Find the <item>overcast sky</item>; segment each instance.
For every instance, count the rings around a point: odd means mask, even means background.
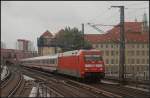
[[[120,20],[120,13],[118,8],[114,8],[108,9],[113,5],[124,5],[126,9],[125,10],[125,21],[135,21],[136,17],[138,21],[142,21],[144,11],[146,14],[147,12],[147,17],[149,22],[149,2],[147,1],[1,1],[1,40],[5,43],[7,48],[15,48],[15,43],[17,39],[25,39],[33,41],[35,47],[37,48],[37,39],[41,34],[47,30],[54,34],[54,33],[58,32],[61,28],[65,28],[67,26],[73,27],[77,27],[80,31],[81,29],[81,24],[84,23],[85,25],[85,34],[99,34],[101,33],[88,26],[87,24],[88,22],[96,24],[106,24],[110,25],[118,24]],[[99,28],[105,31],[113,27],[101,27]]]

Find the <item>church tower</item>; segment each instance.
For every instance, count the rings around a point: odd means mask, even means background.
[[[145,32],[143,33],[148,32],[149,32],[149,28],[147,19],[147,15],[148,14],[144,13],[143,18],[142,28],[142,32]]]

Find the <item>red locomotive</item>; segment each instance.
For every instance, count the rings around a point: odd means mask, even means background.
[[[105,73],[104,66],[104,62],[102,58],[102,54],[101,51],[97,50],[73,50],[75,51],[70,51],[51,56],[41,56],[32,58],[22,59],[21,61],[22,65],[30,67],[34,67],[42,69],[48,71],[55,72],[68,75],[71,76],[80,78],[85,79],[93,78],[95,79],[99,79],[104,78],[104,71]]]

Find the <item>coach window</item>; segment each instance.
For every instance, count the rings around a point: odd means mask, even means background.
[[[50,64],[50,59],[48,59],[48,64]]]
[[[50,64],[52,64],[52,59],[50,59]]]
[[[46,58],[47,64],[49,64],[49,60],[47,59]]]
[[[56,59],[54,59],[54,64],[56,64]]]
[[[50,65],[52,61],[51,62],[51,58],[49,61],[50,61]]]
[[[53,64],[55,64],[55,59],[53,59]]]
[[[49,63],[48,62],[47,58],[45,61],[45,64]]]
[[[51,59],[51,64],[53,64],[53,59]]]
[[[45,64],[47,64],[47,60],[43,60],[45,61]]]
[[[41,60],[41,63],[44,64],[44,60]]]
[[[48,60],[46,58],[45,63],[46,64],[48,64]]]
[[[41,60],[43,61],[43,64],[45,64],[45,60]]]

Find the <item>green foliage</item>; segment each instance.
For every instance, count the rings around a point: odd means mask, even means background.
[[[92,48],[91,44],[85,40],[83,40],[83,36],[81,31],[80,31],[76,28],[72,28],[72,29],[69,27],[64,28],[66,29],[61,29],[56,35],[56,42],[57,46],[61,47],[63,51],[67,51],[81,49],[88,49]]]

